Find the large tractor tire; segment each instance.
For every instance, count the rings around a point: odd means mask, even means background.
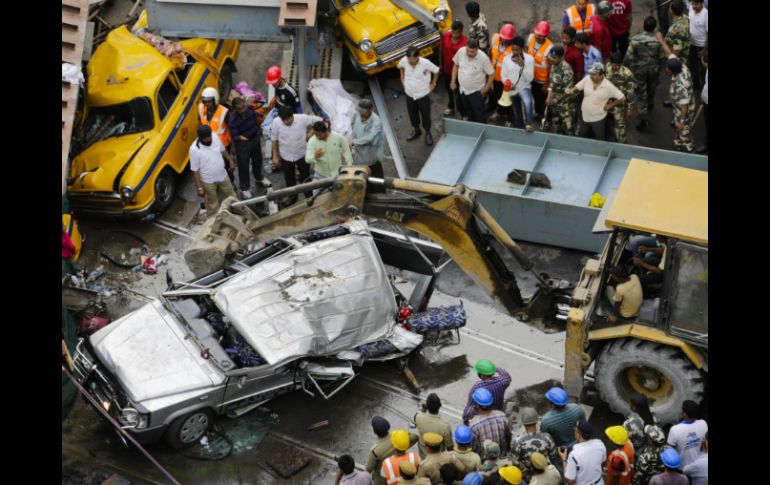
[[[639,393],[648,397],[650,401],[650,408],[660,424],[674,423],[680,419],[682,401],[691,400],[700,403],[704,395],[705,385],[705,376],[676,348],[658,343],[629,338],[613,341],[604,346],[595,364],[595,381],[601,397],[610,407],[612,411],[627,416],[630,411],[629,402],[633,393]]]

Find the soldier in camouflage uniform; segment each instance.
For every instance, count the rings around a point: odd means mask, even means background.
[[[469,29],[468,39],[476,39],[479,43],[479,48],[488,55],[490,54],[490,34],[486,22],[486,18],[484,14],[480,12],[480,7],[478,3],[474,1],[472,1],[465,4],[466,12],[471,19],[471,23]]]
[[[682,0],[673,0],[670,6],[670,11],[673,21],[665,37],[665,43],[672,53],[685,62],[688,58],[690,45],[690,39],[689,18],[684,13],[684,6]]]
[[[555,442],[549,433],[537,432],[537,425],[539,417],[536,411],[532,408],[525,407],[521,409],[520,416],[521,421],[525,428],[525,434],[513,440],[511,447],[511,456],[515,466],[517,466],[522,470],[523,476],[525,481],[530,481],[533,473],[530,460],[530,455],[534,452],[539,452],[553,460],[556,449]]]
[[[659,456],[665,446],[666,439],[663,430],[657,426],[652,425],[648,425],[643,429],[646,436],[646,446],[642,447],[636,454],[635,459],[635,474],[631,485],[647,485],[651,477],[665,470]]]
[[[607,114],[613,119],[613,132],[616,142],[621,143],[626,143],[626,119],[631,116],[633,109],[635,94],[635,78],[631,70],[622,65],[623,55],[618,51],[611,53],[610,60],[606,66],[606,79],[610,81],[624,94],[626,101],[622,104],[611,109]],[[611,98],[610,102],[615,100]]]
[[[644,429],[645,425],[643,420],[638,413],[631,412],[628,418],[623,422],[623,426],[629,434],[629,439],[633,445],[635,450],[639,450],[646,443]]]
[[[653,110],[655,91],[658,83],[660,72],[660,65],[664,58],[664,52],[662,47],[656,39],[654,32],[658,23],[654,17],[648,16],[644,21],[644,32],[636,35],[632,38],[623,62],[634,73],[636,80],[636,97],[638,109],[638,118],[637,129],[642,130],[646,129],[649,123],[649,110]]]
[[[497,477],[497,470],[502,467],[512,465],[512,461],[507,458],[500,458],[500,454],[501,452],[499,444],[491,440],[485,440],[483,444],[486,452],[486,458],[479,469],[479,472],[486,477]]]
[[[558,134],[571,135],[575,135],[575,127],[573,121],[575,117],[575,107],[574,103],[568,101],[564,102],[559,101],[562,97],[566,97],[565,92],[567,89],[573,87],[574,73],[570,65],[563,60],[564,56],[564,48],[561,46],[555,46],[550,50],[549,57],[549,61],[550,65],[548,95],[546,101],[551,117],[551,123],[553,127],[553,131]]]
[[[691,74],[687,66],[678,58],[672,56],[667,61],[667,73],[672,76],[670,89],[669,93],[673,104],[674,120],[676,129],[676,133],[673,144],[675,150],[684,151],[689,153],[693,151],[693,140],[691,136],[691,132],[695,106]]]

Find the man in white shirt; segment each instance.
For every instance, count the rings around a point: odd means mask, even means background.
[[[707,423],[701,419],[696,419],[698,414],[698,404],[691,400],[685,400],[682,405],[681,421],[670,429],[667,441],[668,445],[676,449],[681,454],[681,466],[684,467],[694,462],[703,455],[704,452],[701,447],[702,441],[708,430]]]
[[[312,127],[315,122],[322,121],[320,117],[302,114],[294,114],[292,106],[287,105],[279,107],[278,116],[273,121],[271,125],[272,155],[272,166],[274,170],[283,169],[285,183],[287,188],[297,185],[296,171],[299,171],[299,183],[307,182],[310,176],[310,167],[305,160],[305,151],[307,147],[307,141],[312,134]],[[293,205],[297,200],[297,195],[293,195],[283,202],[284,206]],[[312,192],[305,192],[305,197],[310,199]]]
[[[480,49],[478,39],[470,38],[466,46],[459,49],[453,58],[454,64],[450,86],[450,90],[456,90],[459,84],[460,101],[470,121],[486,123],[487,119],[487,113],[484,104],[484,98],[491,88],[494,77],[494,69],[488,56]]]
[[[399,61],[398,67],[400,71],[401,82],[405,92],[408,113],[413,129],[406,141],[411,141],[421,136],[420,121],[422,119],[422,125],[426,132],[425,140],[427,145],[433,145],[433,139],[430,132],[431,122],[430,103],[429,94],[435,89],[440,68],[427,59],[419,57],[419,50],[414,46],[410,46],[407,50],[406,56]]]
[[[215,215],[219,208],[221,201],[228,197],[236,197],[233,187],[229,179],[224,163],[224,159],[228,159],[230,171],[235,170],[235,162],[225,149],[218,136],[212,136],[211,126],[201,124],[198,129],[198,137],[189,148],[190,162],[190,168],[192,172],[199,196],[204,197],[207,217]]]
[[[583,92],[583,100],[581,106],[582,121],[579,136],[587,138],[592,131],[594,139],[605,140],[606,136],[606,117],[609,110],[625,102],[626,98],[620,90],[605,78],[605,69],[602,63],[594,63],[588,70],[589,76],[582,79],[572,88],[565,91],[570,94],[579,91]],[[613,97],[615,101],[607,103]]]
[[[568,485],[604,485],[602,467],[607,457],[605,445],[598,439],[592,439],[593,433],[593,428],[591,424],[585,421],[579,421],[575,430],[575,437],[577,441],[570,452],[560,448],[559,453],[562,460],[565,480]]]
[[[512,39],[512,55],[503,60],[501,71],[501,78],[503,82],[510,79],[511,85],[510,93],[513,104],[512,108],[516,119],[516,127],[525,129],[529,132],[533,131],[532,124],[534,102],[531,88],[534,77],[535,58],[524,51],[525,40],[521,37],[517,36]],[[508,121],[505,126],[510,126]]]
[[[708,49],[708,11],[704,6],[703,0],[693,0],[690,5],[688,15],[689,19],[690,41],[690,48],[688,56],[688,66],[691,72],[693,85],[693,89],[697,91],[703,86],[704,80],[704,73],[700,59],[702,55]]]
[[[702,441],[701,448],[704,453],[696,460],[683,468],[683,472],[690,480],[690,485],[708,485],[708,432],[706,432]]]

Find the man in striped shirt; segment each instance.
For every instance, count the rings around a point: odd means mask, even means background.
[[[492,409],[503,410],[504,395],[507,388],[511,382],[511,377],[509,373],[501,368],[496,368],[492,362],[483,358],[476,363],[475,369],[481,381],[477,382],[470,390],[468,400],[462,416],[464,422],[466,423],[478,413],[472,396],[477,389],[484,388],[491,392],[493,398]]]
[[[493,396],[491,392],[484,388],[479,388],[473,392],[472,397],[478,413],[469,421],[469,426],[473,435],[472,448],[474,452],[480,455],[482,459],[486,459],[486,450],[483,445],[486,440],[490,440],[499,444],[502,456],[509,452],[512,435],[508,419],[504,412],[492,408],[493,404]]]
[[[552,404],[552,409],[545,414],[542,419],[540,429],[541,433],[548,433],[553,437],[557,447],[567,447],[575,443],[574,429],[577,422],[586,420],[585,410],[578,404],[568,402],[568,395],[564,389],[557,387],[553,387],[546,392],[545,396]]]

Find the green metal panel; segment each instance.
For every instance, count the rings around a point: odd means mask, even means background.
[[[631,158],[637,158],[707,171],[708,157],[675,152],[538,132],[528,133],[522,130],[444,119],[444,133],[419,174],[421,180],[451,185],[462,183],[477,191],[481,202],[507,232],[515,239],[594,252],[601,251],[607,236],[591,232],[600,209],[587,206],[592,193],[598,192],[605,196],[620,183]],[[545,173],[551,182],[551,189],[532,186],[510,183],[505,178],[514,169]]]

